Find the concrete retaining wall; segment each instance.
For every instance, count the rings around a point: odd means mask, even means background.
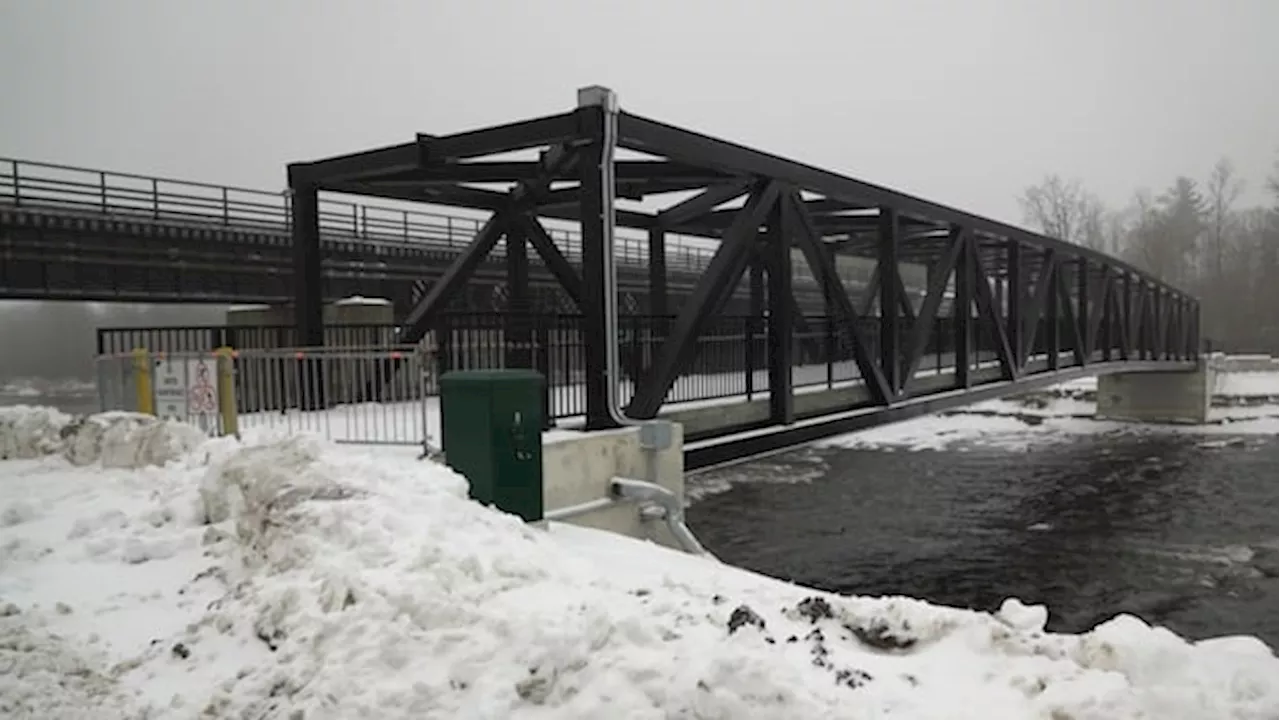
[[[1210,362],[1204,362],[1196,371],[1119,373],[1099,376],[1096,401],[1096,417],[1102,419],[1195,424],[1202,424],[1208,421],[1216,373]]]
[[[544,440],[543,453],[544,483],[544,508],[549,512],[607,497],[611,480],[616,476],[647,481],[646,452],[640,448],[639,428],[623,428],[615,430],[587,433],[552,433]],[[678,549],[679,545],[662,521],[641,522],[638,505],[633,502],[624,502],[565,520],[569,523],[649,540]],[[683,433],[679,425],[674,425],[671,447],[657,452],[657,477],[652,480],[684,499]]]

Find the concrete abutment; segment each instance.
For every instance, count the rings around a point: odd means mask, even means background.
[[[1217,366],[1210,357],[1202,357],[1196,369],[1187,371],[1160,371],[1122,372],[1099,376],[1096,397],[1096,415],[1097,419],[1160,423],[1203,424],[1208,422],[1211,402],[1216,382]]]

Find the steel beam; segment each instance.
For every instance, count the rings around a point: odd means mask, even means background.
[[[1017,380],[1021,374],[1021,367],[1017,365],[1009,336],[1002,322],[998,304],[992,290],[989,278],[976,238],[970,236],[968,246],[971,264],[974,270],[975,289],[974,300],[979,312],[979,317],[984,319],[987,326],[991,328],[998,358],[1006,380]]]
[[[503,315],[504,334],[505,368],[532,368],[532,355],[531,298],[529,276],[529,261],[525,234],[516,222],[510,222],[506,235],[506,251],[505,255],[507,298],[507,312]]]
[[[546,267],[580,312],[583,304],[583,294],[582,279],[569,261],[561,252],[543,226],[530,211],[513,215],[513,224],[520,229],[542,259]]]
[[[480,229],[466,249],[456,257],[437,282],[433,284],[406,317],[401,334],[402,341],[409,344],[417,343],[430,331],[432,321],[467,281],[507,230],[507,218],[505,213],[494,213]]]
[[[975,278],[969,237],[963,228],[953,228],[959,248],[953,272],[955,279],[955,296],[952,303],[953,327],[955,340],[954,353],[954,363],[957,388],[968,389],[972,384],[971,370],[973,366],[973,314],[974,304],[973,293]]]
[[[765,327],[765,299],[766,287],[765,266],[763,256],[763,242],[759,240],[751,246],[748,264],[748,306],[745,333],[746,343],[744,368],[745,372],[745,387],[748,398],[753,397],[756,390],[755,375],[757,364],[756,340],[761,327]],[[766,356],[764,368],[768,369],[768,360]]]
[[[482,160],[461,162],[430,162],[422,167],[370,177],[367,181],[378,187],[399,186],[410,187],[433,184],[522,182],[535,180],[542,169],[537,161],[504,161]],[[722,180],[722,174],[682,164],[663,161],[634,161],[616,161],[616,180],[621,185],[633,185],[656,181],[675,181],[684,186],[694,182],[703,184]],[[571,172],[565,172],[552,179],[557,180],[577,180],[577,175]]]
[[[1058,285],[1059,306],[1060,314],[1064,314],[1071,337],[1071,347],[1075,364],[1082,365],[1086,364],[1085,347],[1082,330],[1082,326],[1078,319],[1078,307],[1071,293],[1067,278],[1069,268],[1075,268],[1074,272],[1078,274],[1078,264],[1069,262],[1064,260],[1059,267],[1059,273],[1062,277],[1062,281]]]
[[[355,182],[389,173],[405,172],[419,168],[424,160],[424,151],[421,140],[379,148],[374,150],[336,156],[312,162],[291,164],[288,169],[292,185],[295,177],[298,182],[317,185],[326,188],[332,183]]]
[[[791,236],[795,229],[795,220],[784,197],[783,201],[775,202],[769,214],[763,249],[768,281],[768,306],[769,312],[767,341],[769,360],[768,366],[770,419],[774,424],[789,425],[795,418],[792,370],[794,363],[795,307],[792,290]]]
[[[860,316],[867,316],[876,310],[881,279],[879,262],[877,262],[873,267],[871,275],[863,291],[861,301],[857,307],[857,311]]]
[[[898,397],[903,389],[900,364],[901,354],[900,314],[901,282],[897,255],[898,247],[898,215],[893,208],[884,207],[880,209],[878,263],[881,269],[879,332],[879,363],[892,396]]]
[[[1109,289],[1107,281],[1109,268],[1103,265],[1100,279],[1089,284],[1090,295],[1089,302],[1089,311],[1087,331],[1087,339],[1091,353],[1100,349],[1100,341],[1099,332],[1106,300],[1106,294]]]
[[[1023,298],[1026,291],[1025,285],[1026,271],[1022,261],[1021,244],[1018,240],[1008,240],[1006,247],[1006,291],[1005,296],[1006,318],[1006,329],[1013,354],[1013,361],[1020,370],[1025,366],[1025,357],[1023,353],[1023,331],[1022,312]]]
[[[762,182],[755,186],[739,217],[726,233],[702,277],[676,319],[671,333],[664,342],[652,368],[637,389],[629,407],[629,416],[639,418],[654,418],[679,373],[696,351],[696,343],[702,329],[710,318],[716,314],[727,295],[726,289],[735,286],[741,278],[759,227],[778,198],[779,188],[775,182]]]
[[[1076,291],[1076,322],[1080,326],[1081,348],[1085,364],[1092,362],[1093,342],[1090,332],[1091,328],[1090,321],[1091,300],[1090,293],[1090,267],[1088,258],[1082,255],[1077,258]]]
[[[669,312],[667,278],[667,263],[665,241],[665,232],[659,225],[649,229],[648,238],[648,244],[649,264],[648,269],[650,314],[663,319],[659,321],[665,329],[665,319]],[[665,334],[664,328],[661,334]]]
[[[570,142],[585,136],[587,125],[582,124],[586,119],[579,110],[566,113],[511,123],[465,132],[430,138],[419,137],[420,143],[425,146],[426,163],[448,162]]]
[[[318,205],[318,187],[314,184],[291,177],[291,217],[295,317],[298,341],[304,347],[324,346],[323,289],[323,267],[320,240]]]
[[[1055,371],[1060,368],[1060,347],[1061,343],[1059,301],[1062,284],[1062,273],[1059,266],[1055,266],[1054,272],[1050,275],[1048,293],[1044,299],[1044,313],[1045,321],[1043,325],[1046,333],[1045,344],[1049,369]]]
[[[1019,350],[1025,364],[1033,349],[1038,327],[1044,312],[1048,296],[1053,287],[1053,277],[1056,271],[1056,252],[1052,249],[1044,249],[1043,259],[1040,264],[1035,285],[1028,294],[1029,302],[1023,313],[1021,329],[1021,346]]]
[[[1110,299],[1113,330],[1114,345],[1120,359],[1126,361],[1129,357],[1129,342],[1127,314],[1127,274],[1112,278],[1113,286]]]
[[[616,425],[608,408],[608,390],[607,343],[616,343],[620,340],[609,332],[606,315],[609,300],[603,267],[605,258],[605,224],[612,207],[606,206],[602,172],[605,162],[612,161],[604,156],[605,115],[601,107],[581,108],[578,112],[590,144],[579,149],[579,162],[582,270],[583,278],[582,314],[583,320],[580,332],[585,340],[584,359],[586,407],[585,428],[590,431],[612,428]]]
[[[700,194],[676,204],[658,213],[655,220],[657,227],[671,228],[683,225],[696,220],[709,213],[717,206],[735,199],[746,193],[751,183],[748,179],[709,187]]]
[[[911,335],[907,346],[908,352],[902,360],[902,395],[910,387],[924,355],[925,350],[936,325],[937,315],[946,288],[955,268],[957,259],[962,255],[965,241],[962,231],[958,228],[954,228],[951,235],[950,244],[945,253],[931,265],[928,288],[920,310],[911,326]]]
[[[798,234],[795,239],[805,256],[811,270],[822,287],[838,289],[829,296],[834,301],[839,321],[848,333],[855,362],[875,402],[879,404],[892,404],[894,395],[884,373],[872,355],[860,330],[862,316],[855,307],[830,255],[823,251],[820,236],[811,223],[798,192],[792,191],[786,196],[793,206]]]

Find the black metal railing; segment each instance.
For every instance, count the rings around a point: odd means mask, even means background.
[[[438,374],[456,369],[534,368],[548,379],[548,414],[557,420],[585,414],[585,354],[587,342],[579,315],[488,313],[453,313],[443,315],[419,347],[428,356],[429,392],[435,392]],[[766,318],[722,317],[713,320],[699,337],[695,354],[666,396],[667,404],[707,401],[739,396],[751,400],[768,395],[768,322]],[[288,348],[298,345],[294,326],[210,326],[98,329],[98,354],[126,353],[140,347],[159,352],[200,351],[226,346],[242,349]],[[843,327],[826,316],[805,317],[793,336],[793,386],[799,391],[846,386],[862,381],[855,357],[852,328]],[[621,395],[624,402],[631,399],[637,379],[644,378],[660,351],[675,316],[626,315],[620,318],[618,334],[622,376]],[[934,319],[916,373],[944,375],[953,372],[955,341],[953,317]],[[399,345],[396,325],[331,325],[324,329],[327,347],[387,347]],[[973,320],[974,367],[996,361],[995,333],[976,316]],[[865,317],[857,331],[872,359],[880,357],[879,318]],[[1040,322],[1030,347],[1031,356],[1044,355],[1049,345],[1049,324]],[[898,342],[904,353],[913,338],[914,327],[903,317]],[[1060,352],[1069,352],[1072,328],[1064,320],[1058,330]],[[1090,353],[1109,357],[1118,343],[1104,342]]]
[[[130,174],[0,157],[0,203],[20,208],[85,213],[139,220],[230,228],[250,231],[288,233],[292,224],[289,193]],[[466,247],[485,221],[479,217],[395,207],[360,204],[336,196],[321,199],[318,212],[322,239],[430,248],[456,252]],[[666,239],[666,266],[674,271],[702,272],[716,249],[714,245],[673,234]],[[645,266],[649,265],[648,238],[618,236],[615,254],[620,263]],[[546,229],[554,242],[570,260],[581,261],[581,238],[578,232],[554,227]],[[501,240],[492,252],[498,257],[505,256],[505,244]]]
[[[87,214],[117,218],[288,235],[291,228],[291,205],[288,191],[271,191],[5,158],[0,158],[0,204],[33,210]],[[468,245],[485,221],[475,215],[453,214],[398,207],[356,203],[343,196],[325,196],[319,201],[318,216],[322,240],[431,249],[457,253]],[[719,242],[669,232],[665,240],[666,267],[672,272],[701,273],[706,269]],[[624,265],[649,267],[649,240],[622,228],[617,236],[615,256]],[[560,227],[546,227],[549,236],[571,262],[582,262],[580,232]],[[866,283],[871,273],[871,266],[847,265],[839,270],[849,283]],[[792,274],[801,284],[810,285],[813,281],[805,264],[797,262]],[[506,256],[505,240],[498,241],[490,256],[500,258]]]

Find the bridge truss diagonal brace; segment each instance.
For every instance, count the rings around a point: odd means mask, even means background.
[[[749,191],[751,184],[749,179],[712,186],[697,195],[674,205],[657,214],[654,226],[664,229],[675,229],[684,224],[698,220],[709,213],[717,206],[736,199]]]
[[[978,248],[978,241],[970,234],[967,244],[968,261],[973,270],[974,290],[974,300],[979,312],[979,317],[991,331],[996,345],[996,353],[1006,380],[1017,380],[1021,374],[1021,369],[1016,363],[1009,335],[1002,320],[992,287],[989,274]]]
[[[1049,295],[1054,288],[1054,277],[1057,272],[1056,250],[1049,248],[1043,251],[1043,257],[1035,283],[1028,297],[1028,302],[1020,319],[1021,325],[1019,335],[1019,357],[1025,362],[1030,356],[1036,337],[1036,330],[1044,313]]]
[[[797,191],[788,192],[787,201],[791,204],[797,230],[796,239],[817,282],[828,293],[827,300],[839,316],[839,322],[843,324],[851,339],[854,360],[875,402],[888,405],[892,402],[893,396],[883,370],[872,357],[870,350],[860,331],[861,315],[855,307],[835,265],[834,258],[823,250],[819,233]]]
[[[576,161],[576,153],[563,146],[556,146],[543,157],[544,172],[537,181],[519,184],[509,197],[507,206],[495,211],[481,228],[466,249],[454,259],[439,281],[435,283],[410,312],[403,325],[401,342],[416,343],[425,336],[436,316],[453,296],[466,282],[500,239],[507,231],[510,224],[518,222],[518,217],[534,207],[541,195],[547,191],[554,177],[566,167]]]
[[[947,249],[935,262],[929,274],[930,278],[925,298],[912,326],[907,353],[902,362],[902,389],[898,396],[906,395],[923,358],[925,349],[936,325],[937,315],[946,289],[965,247],[965,234],[961,228],[951,228]],[[969,312],[971,308],[964,308],[964,312]],[[952,312],[960,312],[957,308]]]
[[[1109,300],[1111,323],[1113,330],[1113,344],[1117,345],[1121,360],[1128,360],[1130,356],[1129,324],[1126,316],[1124,294],[1124,276],[1111,275],[1112,290],[1109,294]]]
[[[1069,265],[1068,261],[1063,260],[1060,265],[1056,286],[1059,300],[1058,311],[1064,315],[1071,332],[1071,347],[1075,363],[1083,366],[1086,362],[1086,356],[1084,350],[1084,342],[1077,316],[1078,312],[1073,300],[1063,269]]]
[[[581,277],[556,245],[539,220],[530,212],[524,212],[513,215],[513,223],[525,233],[527,238],[544,261],[545,265],[580,312],[583,305],[583,282]]]
[[[1086,343],[1091,352],[1100,348],[1098,335],[1106,308],[1106,304],[1111,287],[1109,266],[1103,265],[1102,270],[1102,276],[1099,282],[1090,283],[1090,291],[1088,299],[1088,311],[1086,331]]]
[[[779,186],[775,181],[760,181],[754,185],[747,202],[724,235],[707,268],[675,320],[670,334],[662,344],[654,364],[638,385],[626,413],[631,417],[642,419],[655,417],[680,371],[696,353],[698,337],[707,323],[719,310],[727,296],[726,289],[738,283],[747,265],[759,228],[779,198]]]

